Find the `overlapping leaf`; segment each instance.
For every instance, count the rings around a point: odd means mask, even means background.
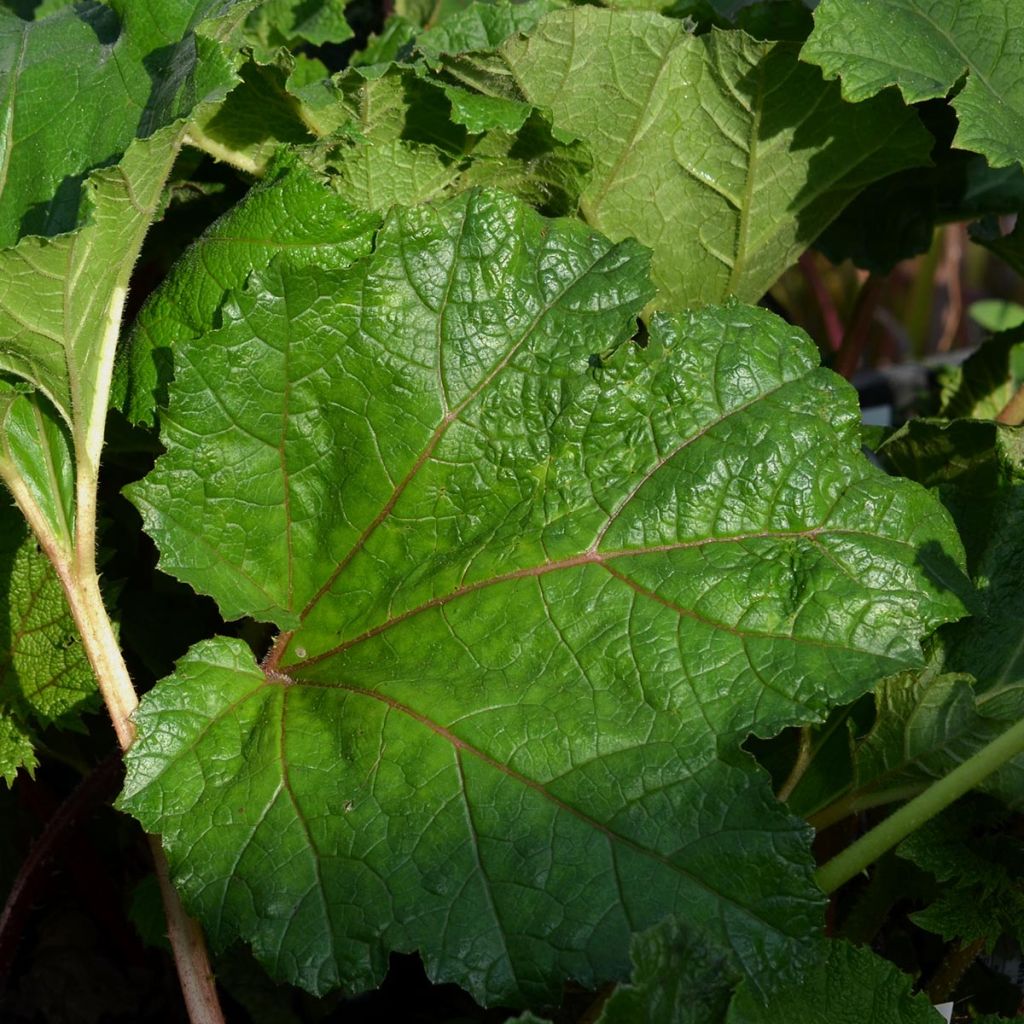
[[[876,724],[855,751],[853,787],[838,807],[850,809],[907,798],[978,751],[1024,714],[1024,659],[1019,641],[1022,609],[1019,583],[1024,550],[1020,544],[1024,477],[1020,438],[1015,430],[980,421],[911,421],[881,449],[897,471],[935,487],[954,515],[967,545],[969,569],[979,590],[971,602],[971,618],[941,630],[924,671],[903,673],[883,682],[876,694],[878,712]],[[1024,802],[1024,759],[1017,757],[984,782],[984,788],[1016,808]]]
[[[895,84],[909,103],[948,95],[965,75],[966,83],[952,100],[960,121],[954,145],[985,155],[995,168],[1024,160],[1024,2],[1019,0],[867,0],[824,0],[815,11],[815,27],[802,52],[802,58],[822,67],[828,77],[841,79],[844,97],[854,101],[864,100]]]
[[[737,31],[690,35],[682,22],[655,14],[583,7],[548,15],[527,38],[512,38],[497,53],[449,59],[445,68],[457,79],[490,95],[523,99],[550,112],[555,130],[587,142],[596,164],[580,206],[585,220],[614,239],[636,237],[654,250],[653,274],[662,307],[719,301],[728,294],[755,301],[861,189],[891,172],[926,162],[932,139],[894,96],[880,97],[869,107],[844,103],[836,86],[799,61],[793,43],[761,43]]]
[[[223,307],[223,327],[180,351],[163,436],[168,451],[133,495],[169,571],[215,597],[227,617],[250,614],[287,629],[262,667],[237,640],[201,643],[144,702],[122,805],[163,836],[183,893],[219,945],[243,935],[273,972],[315,989],[370,986],[381,977],[388,949],[420,949],[434,978],[455,978],[482,1000],[551,1001],[566,975],[588,984],[625,974],[629,935],[675,910],[731,948],[754,978],[799,963],[819,913],[804,829],[785,815],[737,742],[752,729],[766,735],[861,693],[879,675],[919,659],[916,637],[960,608],[945,584],[957,577],[958,543],[941,508],[919,488],[887,478],[859,455],[857,402],[843,382],[818,368],[811,342],[764,311],[735,306],[654,321],[645,350],[626,340],[649,294],[644,253],[632,242],[613,245],[574,222],[546,221],[510,198],[474,192],[440,206],[392,213],[370,256],[340,272],[273,264]]]
[[[0,246],[10,246],[26,234],[52,235],[73,229],[78,221],[80,188],[88,171],[116,161],[135,137],[144,137],[190,112],[197,103],[222,96],[232,81],[231,61],[219,44],[252,4],[226,0],[155,0],[144,4],[115,0],[108,4],[75,4],[37,23],[24,21],[0,7]]]

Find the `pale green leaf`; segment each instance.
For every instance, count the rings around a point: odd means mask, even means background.
[[[72,551],[74,530],[74,461],[66,426],[44,398],[0,383],[0,477],[7,479],[20,478],[32,501],[42,514],[47,525],[49,535],[67,552]]]
[[[272,971],[314,990],[375,985],[391,949],[420,949],[432,978],[456,980],[483,1001],[550,1003],[567,975],[588,986],[626,974],[628,937],[674,911],[731,948],[760,985],[801,965],[821,908],[803,825],[786,815],[739,741],[821,716],[889,671],[919,661],[918,637],[961,611],[947,584],[958,576],[959,544],[941,507],[919,487],[888,478],[860,455],[856,396],[838,377],[819,369],[812,342],[765,311],[736,305],[652,321],[645,349],[627,340],[650,293],[644,252],[633,242],[613,245],[575,221],[547,221],[507,196],[471,193],[434,207],[393,211],[368,256],[339,272],[274,263],[222,306],[222,326],[175,351],[175,376],[156,469],[130,491],[169,571],[217,600],[227,618],[248,614],[287,629],[261,667],[243,643],[222,638],[198,645],[143,702],[122,805],[163,838],[180,887],[217,946],[243,936]]]
[[[319,46],[330,43],[339,45],[352,37],[353,33],[345,17],[346,0],[264,0],[245,20],[245,40],[253,45],[258,60],[271,60],[275,50],[282,47],[291,49],[304,42]]]
[[[995,168],[1024,160],[1024,0],[823,0],[815,12],[815,27],[800,56],[821,67],[829,78],[840,77],[845,98],[854,101],[864,100],[891,86],[897,86],[908,103],[947,96],[966,75],[966,83],[951,100],[960,120],[954,146],[984,154]]]
[[[84,184],[89,211],[87,224],[75,232],[53,238],[26,237],[14,248],[0,252],[0,367],[38,387],[70,426],[75,443],[84,450],[86,435],[104,422],[107,405],[106,378],[112,366],[122,306],[132,262],[160,202],[163,183],[176,153],[176,130],[165,129],[148,139],[132,143],[120,164],[93,173]]]
[[[819,73],[798,61],[794,44],[759,42],[737,31],[691,35],[681,22],[655,14],[580,8],[548,15],[528,38],[511,38],[496,56],[454,58],[445,65],[456,78],[489,94],[524,99],[550,112],[555,130],[587,142],[596,164],[580,208],[588,222],[614,239],[634,236],[654,250],[653,274],[661,306],[695,305],[732,295],[756,301],[843,208],[868,184],[894,171],[926,162],[932,138],[894,96],[881,97],[869,107],[844,103],[835,84],[823,82]]]

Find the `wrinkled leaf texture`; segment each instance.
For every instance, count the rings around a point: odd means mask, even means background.
[[[472,192],[442,204],[390,213],[371,255],[335,272],[274,262],[224,303],[222,328],[179,350],[162,436],[167,452],[131,495],[160,549],[163,568],[217,599],[225,616],[269,619],[285,631],[261,666],[242,642],[217,638],[197,645],[143,702],[121,805],[163,837],[178,885],[218,946],[243,936],[273,973],[316,991],[377,984],[389,949],[420,949],[433,978],[457,980],[483,1002],[553,1003],[566,976],[589,986],[628,974],[629,936],[675,911],[726,947],[759,989],[812,958],[821,914],[804,825],[787,816],[738,742],[821,716],[886,673],[921,660],[916,638],[961,610],[945,583],[959,576],[959,542],[940,506],[917,486],[888,478],[860,456],[856,397],[840,379],[820,369],[810,340],[765,311],[735,305],[653,320],[646,349],[627,340],[650,293],[646,253],[632,241],[613,245],[575,221],[547,221],[509,196]]]

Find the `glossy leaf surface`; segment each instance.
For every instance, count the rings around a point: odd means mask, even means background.
[[[803,827],[786,816],[737,742],[752,729],[767,735],[859,694],[879,675],[920,659],[915,638],[960,609],[938,578],[957,575],[958,543],[937,503],[913,485],[891,480],[860,457],[855,396],[838,378],[818,369],[811,342],[764,311],[735,306],[654,321],[645,350],[629,343],[634,317],[650,296],[645,255],[633,242],[614,246],[573,221],[546,221],[509,197],[472,193],[440,206],[392,213],[368,257],[339,272],[274,264],[222,307],[223,327],[182,349],[162,436],[168,452],[132,495],[161,550],[163,567],[216,599],[228,618],[250,613],[288,630],[262,668],[237,640],[201,643],[143,703],[123,805],[164,838],[182,889],[218,944],[243,935],[272,970],[313,989],[369,986],[381,977],[387,948],[420,948],[434,977],[457,979],[480,999],[550,1001],[564,975],[589,984],[625,973],[629,934],[675,909],[737,950],[751,975],[798,961],[819,909]]]

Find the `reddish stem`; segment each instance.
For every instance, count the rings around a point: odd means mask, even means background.
[[[834,370],[846,378],[851,378],[859,366],[869,338],[871,325],[878,306],[884,294],[888,278],[871,273],[866,279],[860,289],[853,313],[835,360]]]
[[[843,327],[841,318],[831,293],[826,285],[818,267],[814,254],[810,251],[806,251],[798,258],[798,266],[816,301],[823,323],[829,349],[834,352],[839,350],[843,337]]]

